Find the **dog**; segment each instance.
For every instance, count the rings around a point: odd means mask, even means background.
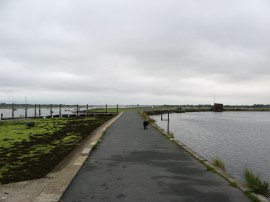
[[[144,130],[147,130],[147,127],[149,123],[148,121],[144,121],[143,124]]]

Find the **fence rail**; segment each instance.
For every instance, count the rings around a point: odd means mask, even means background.
[[[90,116],[101,114],[99,115],[106,114],[110,114],[117,113],[118,115],[119,108],[118,104],[116,105],[88,105],[90,104],[82,105],[62,105],[64,104],[54,105],[28,104],[20,105],[12,104],[10,105],[3,107],[5,108],[0,108],[0,120],[24,119],[37,118],[44,118],[67,117]]]

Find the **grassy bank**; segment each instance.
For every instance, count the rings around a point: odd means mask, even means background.
[[[69,153],[85,138],[94,130],[99,126],[111,118],[113,116],[98,116],[94,117],[65,118],[51,119],[39,119],[31,120],[9,121],[0,122],[0,183],[7,183],[33,179],[44,177],[49,172]],[[25,123],[30,121],[36,124],[32,127],[28,127]]]

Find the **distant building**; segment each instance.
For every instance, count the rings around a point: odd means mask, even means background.
[[[223,112],[223,104],[218,103],[214,103],[213,111],[216,112]]]

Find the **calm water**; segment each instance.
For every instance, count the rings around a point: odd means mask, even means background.
[[[229,173],[236,178],[243,181],[243,172],[245,168],[251,168],[255,173],[259,173],[262,179],[270,182],[270,112],[224,112],[220,113],[206,112],[198,112],[194,113],[170,114],[170,131],[174,133],[175,138],[180,140],[195,151],[203,156],[210,161],[214,158],[218,157],[224,162],[228,173]],[[151,117],[157,120],[157,124],[166,130],[166,122],[160,122],[160,116],[153,116]]]

